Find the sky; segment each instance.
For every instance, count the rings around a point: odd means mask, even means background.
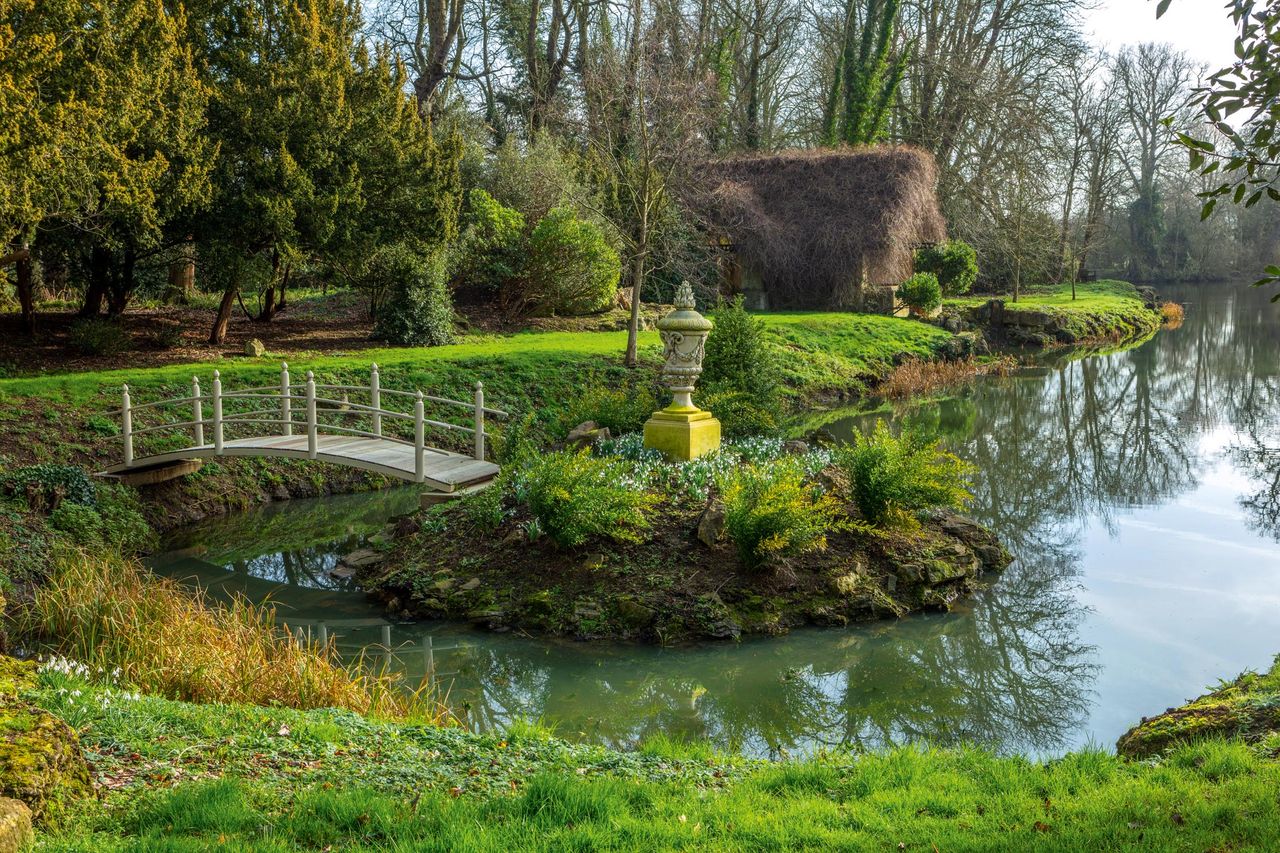
[[[1084,27],[1095,45],[1114,51],[1125,45],[1147,41],[1168,42],[1215,71],[1234,60],[1233,45],[1235,31],[1226,8],[1226,0],[1174,0],[1164,17],[1156,19],[1156,0],[1099,0],[1098,6],[1084,15]]]

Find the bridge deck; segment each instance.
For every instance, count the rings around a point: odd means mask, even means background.
[[[372,471],[412,482],[416,482],[414,445],[387,439],[318,435],[316,460]],[[309,458],[308,439],[305,435],[272,436],[227,440],[220,455],[211,444],[133,459],[132,466],[118,465],[101,472],[109,475],[185,459],[224,456]],[[448,492],[492,479],[499,471],[499,465],[453,452],[427,447],[424,451],[425,483],[436,489]]]

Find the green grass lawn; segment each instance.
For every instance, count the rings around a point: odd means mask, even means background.
[[[470,401],[475,380],[484,381],[488,405],[519,415],[532,412],[549,425],[563,418],[585,391],[594,387],[624,388],[634,383],[651,385],[656,381],[661,353],[657,332],[643,332],[640,337],[641,368],[633,371],[622,366],[626,332],[549,332],[470,336],[453,345],[430,348],[387,348],[326,355],[290,363],[293,381],[301,382],[310,369],[321,383],[367,386],[371,362],[379,364],[383,388],[416,389],[457,400]],[[64,461],[118,451],[109,439],[116,427],[104,414],[119,407],[121,385],[129,383],[134,404],[187,395],[193,375],[199,375],[205,394],[210,390],[213,370],[220,370],[225,390],[278,383],[280,360],[269,355],[260,358],[230,357],[218,361],[169,366],[49,374],[0,380],[0,433],[8,432],[9,445],[2,449],[16,462]],[[784,313],[764,316],[777,347],[788,392],[798,404],[833,394],[856,393],[906,355],[927,356],[947,345],[953,335],[924,323],[888,317],[840,313]],[[442,408],[428,414],[462,423],[470,415],[465,410]]]
[[[291,365],[297,377],[312,369],[321,377],[350,376],[366,372],[371,361],[379,364],[387,382],[395,380],[433,382],[437,385],[466,385],[456,373],[464,373],[502,386],[504,373],[523,375],[536,366],[536,375],[547,380],[575,365],[594,371],[619,369],[626,342],[626,332],[550,332],[467,336],[457,343],[439,347],[369,349],[358,353],[321,356]],[[951,338],[949,333],[924,323],[876,315],[792,312],[761,315],[783,352],[783,360],[796,386],[831,386],[847,378],[866,377],[883,370],[902,354],[929,355]],[[125,381],[138,390],[185,387],[194,372],[206,377],[219,368],[225,380],[261,385],[278,375],[279,360],[269,355],[260,358],[236,357],[209,362],[159,367],[66,373],[55,371],[39,376],[0,380],[0,395],[39,396],[78,402],[116,391]],[[655,365],[661,349],[657,331],[640,333],[641,355]]]
[[[1045,763],[969,750],[900,749],[865,755],[832,754],[815,760],[774,763],[730,759],[664,742],[630,754],[564,743],[529,725],[502,736],[373,722],[345,712],[188,705],[154,698],[128,699],[121,692],[46,672],[34,700],[75,725],[106,789],[105,804],[89,803],[61,832],[42,835],[43,850],[386,850],[586,850],[895,849],[918,850],[1272,850],[1280,839],[1280,765],[1238,742],[1210,741],[1176,749],[1163,761],[1128,763],[1108,753],[1087,750]]]

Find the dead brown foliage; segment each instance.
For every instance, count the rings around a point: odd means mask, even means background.
[[[863,274],[870,284],[899,283],[911,274],[913,250],[917,245],[945,240],[946,230],[936,194],[937,170],[933,156],[921,149],[906,145],[810,150],[789,150],[766,155],[732,157],[708,165],[694,202],[711,229],[729,239],[741,263],[760,274],[773,307],[821,308],[853,306]]]
[[[936,394],[982,375],[1007,375],[1017,362],[1009,356],[993,360],[981,361],[972,358],[952,361],[938,361],[911,359],[900,364],[875,391],[885,398],[897,400]]]
[[[1179,303],[1169,301],[1161,304],[1160,311],[1163,318],[1163,324],[1165,328],[1175,329],[1181,326],[1184,320],[1184,311],[1183,306]]]

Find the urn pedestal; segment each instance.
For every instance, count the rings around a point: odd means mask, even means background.
[[[719,448],[721,441],[720,422],[709,412],[698,409],[692,402],[691,396],[702,367],[705,341],[712,327],[711,322],[697,312],[691,286],[686,281],[678,289],[675,300],[675,310],[656,322],[664,348],[663,380],[673,393],[673,399],[667,407],[653,414],[644,426],[644,446],[660,451],[672,461],[688,461]]]

